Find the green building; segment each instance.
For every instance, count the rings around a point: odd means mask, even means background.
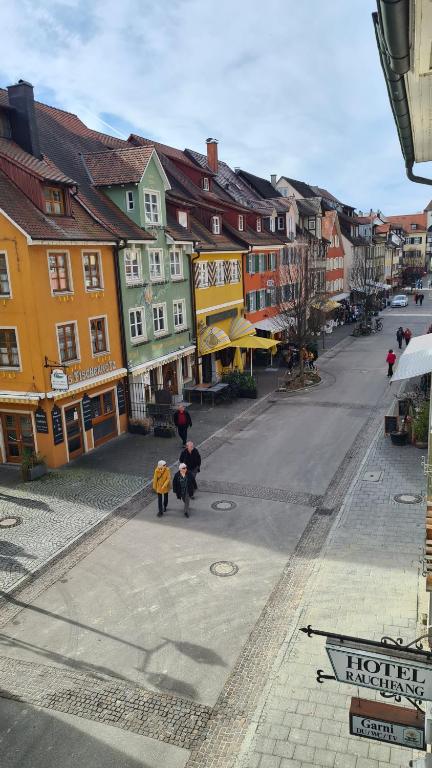
[[[132,406],[132,416],[139,416],[143,411],[142,404],[154,401],[156,389],[169,389],[175,401],[181,399],[184,382],[192,380],[195,350],[191,300],[190,257],[193,247],[190,233],[179,225],[168,230],[165,194],[170,187],[169,182],[155,149],[150,146],[103,151],[85,155],[84,160],[93,183],[119,208],[153,238],[147,244],[128,242],[127,247],[121,249],[119,270],[123,308],[124,331]]]

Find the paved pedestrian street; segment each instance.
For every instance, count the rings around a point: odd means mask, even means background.
[[[322,385],[294,395],[273,392],[210,429],[201,440],[203,463],[190,519],[184,519],[180,503],[170,494],[167,514],[157,519],[157,503],[134,468],[136,487],[116,485],[113,454],[96,493],[80,478],[98,476],[97,456],[66,471],[70,483],[53,490],[49,501],[37,497],[34,483],[22,526],[7,531],[7,540],[37,555],[41,549],[30,536],[31,515],[46,515],[48,538],[52,513],[35,507],[35,499],[54,508],[89,508],[94,518],[88,533],[13,594],[4,594],[0,607],[0,739],[3,768],[71,768],[80,765],[129,768],[283,768],[326,766],[361,768],[407,765],[412,751],[348,736],[349,699],[359,691],[331,680],[317,684],[316,669],[331,673],[321,637],[308,638],[298,630],[304,626],[379,639],[383,634],[411,640],[424,631],[420,619],[426,608],[421,562],[424,533],[424,499],[410,505],[394,500],[397,495],[425,493],[420,450],[412,446],[395,447],[383,435],[383,422],[396,394],[386,378],[385,357],[401,317],[389,310],[384,313],[384,332],[376,336],[356,339],[347,336],[320,358]],[[409,324],[415,334],[424,331],[429,298],[421,313],[409,306]],[[4,487],[3,494],[29,494],[28,485]],[[198,417],[218,422],[217,408]],[[85,503],[85,493],[98,496],[99,503]],[[374,699],[372,691],[361,689],[366,699]],[[18,538],[29,528],[27,543]]]

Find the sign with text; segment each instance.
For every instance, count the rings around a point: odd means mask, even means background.
[[[349,729],[351,735],[362,737],[419,750],[426,750],[425,735],[425,714],[416,710],[358,698],[352,698],[349,716]]]
[[[117,385],[117,395],[118,409],[119,415],[126,413],[126,405],[125,394],[124,383],[120,380]]]
[[[91,399],[86,392],[82,400],[82,406],[84,426],[85,431],[89,431],[93,427],[92,420],[92,412]]]
[[[326,650],[332,666],[336,679],[341,682],[418,699],[432,701],[432,662],[423,655],[405,651],[401,649],[389,647],[380,647],[352,642],[348,644],[339,640],[327,639]]]
[[[43,407],[38,407],[35,412],[35,417],[36,431],[39,433],[48,433],[49,431],[46,412],[41,408]]]
[[[67,378],[70,385],[91,379],[116,370],[116,365],[115,361],[110,361],[82,370],[74,370]]]
[[[56,406],[53,406],[51,414],[52,420],[53,434],[54,444],[57,445],[64,442],[63,426],[62,422],[62,418],[60,409]]]
[[[65,372],[61,369],[53,369],[51,372],[51,386],[53,390],[58,391],[68,391],[68,378]]]

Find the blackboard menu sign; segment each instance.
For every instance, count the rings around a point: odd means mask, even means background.
[[[123,382],[119,381],[117,385],[117,396],[119,415],[126,413],[125,391]]]
[[[399,416],[404,417],[408,416],[409,414],[409,408],[410,404],[409,400],[405,399],[406,400],[401,400],[398,402],[398,406]]]
[[[82,407],[83,413],[84,427],[85,431],[89,431],[92,427],[92,414],[91,399],[86,392],[82,400]]]
[[[398,431],[399,426],[398,423],[398,417],[396,416],[385,416],[385,434],[389,434],[392,432]]]
[[[54,406],[51,413],[52,419],[53,432],[54,444],[56,445],[64,442],[63,425],[62,426],[61,410],[56,406]]]
[[[37,433],[47,433],[49,432],[46,412],[39,406],[35,412],[35,417],[36,429]]]

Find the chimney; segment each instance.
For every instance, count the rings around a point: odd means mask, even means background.
[[[207,148],[207,161],[208,165],[213,172],[217,173],[218,169],[218,149],[217,147],[218,143],[217,139],[209,138],[206,140]]]
[[[272,186],[276,188],[277,174],[271,174],[271,178],[270,176]]]
[[[34,105],[34,99],[33,86],[29,83],[23,80],[19,80],[17,84],[7,87],[9,104],[14,110],[11,117],[12,129],[12,137],[17,144],[23,149],[32,155],[37,158],[41,158],[41,154],[38,129]]]

